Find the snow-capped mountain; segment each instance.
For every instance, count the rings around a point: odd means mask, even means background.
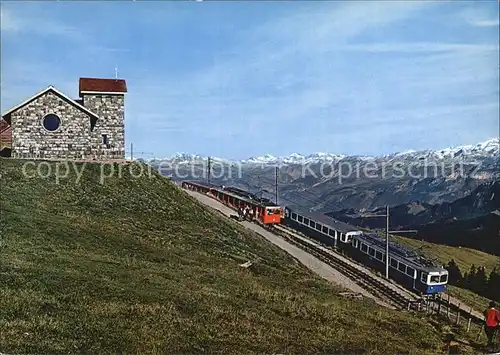
[[[293,153],[287,156],[275,157],[269,154],[257,157],[253,157],[245,160],[241,160],[240,163],[255,164],[301,164],[305,163],[326,162],[331,162],[338,161],[346,157],[342,155],[337,155],[329,153],[318,152],[311,154],[307,155],[303,155],[298,153]]]
[[[441,159],[452,158],[475,157],[493,156],[499,154],[499,138],[493,138],[483,142],[472,145],[468,145],[453,147],[437,150],[428,150],[418,151],[410,150],[392,155],[395,157],[427,158]]]
[[[480,158],[489,156],[493,157],[500,154],[498,137],[486,141],[472,145],[468,145],[453,147],[437,150],[420,150],[422,151],[409,150],[384,156],[349,156],[322,152],[318,152],[306,155],[295,153],[285,156],[278,157],[268,154],[237,161],[215,157],[210,157],[212,162],[228,163],[236,163],[252,165],[282,165],[309,164],[329,162],[337,162],[348,159],[354,159],[364,161],[379,159],[399,160],[430,159],[437,160],[441,159],[468,158]],[[166,161],[179,164],[187,164],[208,161],[208,157],[203,155],[186,153],[178,153],[173,156],[164,158],[145,159],[152,163],[158,163],[162,161]]]
[[[252,157],[248,159],[244,160],[241,160],[242,163],[257,164],[268,164],[276,161],[278,159],[277,158],[269,154],[265,154],[265,155],[257,157]]]
[[[418,159],[431,159],[436,160],[454,158],[478,158],[488,156],[494,156],[500,154],[498,137],[473,145],[467,145],[448,148],[437,150],[421,150],[423,151],[409,150],[386,156],[350,156],[319,152],[307,155],[303,155],[298,153],[294,153],[287,156],[277,157],[267,154],[258,157],[254,157],[240,161],[241,163],[252,164],[285,164],[285,165],[318,163],[329,162],[336,162],[347,159],[354,159],[364,161],[378,159],[393,159],[397,160]]]
[[[193,154],[180,152],[172,156],[163,158],[155,157],[156,158],[144,159],[144,160],[150,163],[155,163],[168,162],[178,164],[189,164],[207,162],[209,157],[197,154]],[[215,157],[210,157],[211,162],[231,163],[231,160]]]
[[[280,166],[279,176],[281,188],[280,195],[283,200],[290,201],[298,205],[317,210],[339,210],[347,208],[368,209],[388,205],[396,205],[416,201],[433,204],[453,201],[467,195],[481,184],[498,179],[500,157],[498,139],[491,139],[481,143],[434,150],[408,151],[382,156],[346,156],[329,153],[300,154],[296,153],[281,157],[268,154],[238,161],[211,157],[211,181],[228,186],[232,185],[251,190],[251,187],[273,186],[276,175],[275,166]],[[180,180],[208,178],[208,156],[194,154],[179,153],[169,158],[150,160],[153,166],[163,163],[161,173],[168,176],[173,176]]]

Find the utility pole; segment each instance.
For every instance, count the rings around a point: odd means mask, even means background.
[[[211,159],[212,158],[208,157],[208,165],[207,178],[207,182],[210,183],[211,167]]]
[[[133,162],[133,143],[131,143],[131,159]]]
[[[386,276],[385,274],[386,279],[389,279],[389,205],[387,205],[386,208]]]
[[[386,205],[386,213],[381,215],[376,215],[366,216],[363,218],[374,217],[385,217],[386,219],[386,258],[385,262],[386,270],[385,275],[386,279],[389,279],[390,251],[389,253],[390,239],[390,233],[405,233],[409,232],[414,233],[419,231],[415,230],[406,230],[390,231],[389,228],[389,216],[390,214],[388,205]]]
[[[278,190],[279,174],[279,168],[277,165],[275,173],[276,176],[275,179],[275,195],[276,205],[278,205],[278,198],[279,194]]]

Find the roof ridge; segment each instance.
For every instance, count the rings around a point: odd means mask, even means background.
[[[67,100],[71,104],[90,115],[95,117],[99,119],[100,117],[95,113],[91,111],[87,108],[77,102],[73,99],[61,92],[53,86],[51,84],[43,90],[30,97],[26,100],[17,105],[12,107],[8,110],[2,113],[2,118],[7,115],[23,107],[32,101],[36,99],[49,91],[53,91],[57,95]]]

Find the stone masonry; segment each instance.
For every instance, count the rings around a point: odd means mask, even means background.
[[[107,156],[124,158],[125,153],[124,140],[124,95],[105,95],[83,94],[82,101],[84,106],[99,116],[95,126],[92,131],[91,138],[91,142],[97,151],[100,151]],[[106,135],[108,139],[108,145],[104,144],[102,140],[102,135]]]
[[[52,92],[48,92],[15,112],[11,116],[12,138],[12,157],[19,158],[37,156],[41,158],[59,158],[88,156],[95,152],[90,144],[91,138],[91,117],[86,113],[60,98]],[[51,113],[55,114],[60,118],[61,122],[59,129],[53,132],[46,130],[42,123],[44,116]]]
[[[10,125],[12,133],[12,149],[11,156],[15,158],[66,159],[117,159],[121,160],[125,158],[124,125],[124,94],[127,90],[123,80],[122,86],[117,89],[113,79],[87,79],[92,81],[88,86],[87,92],[82,90],[82,81],[86,79],[80,79],[80,100],[73,100],[51,87],[2,115],[2,119]],[[56,130],[48,130],[43,123],[45,117],[50,114],[59,117],[60,125]]]

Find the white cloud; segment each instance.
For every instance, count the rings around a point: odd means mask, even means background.
[[[349,3],[330,3],[314,6],[312,11],[305,13],[294,13],[279,20],[273,20],[245,32],[240,41],[240,45],[229,53],[221,53],[220,58],[214,58],[214,65],[195,73],[176,84],[172,94],[183,96],[217,95],[222,92],[231,95],[233,89],[240,89],[243,83],[246,87],[253,85],[269,87],[269,77],[289,78],[291,84],[295,83],[298,77],[303,78],[308,75],[308,68],[304,68],[302,73],[294,72],[297,59],[323,52],[334,50],[348,39],[374,27],[379,27],[406,18],[414,12],[432,4],[421,2],[388,2],[383,4],[368,2],[351,2]],[[286,86],[286,80],[279,80],[277,84]],[[316,57],[313,65],[319,65]],[[170,88],[163,88],[168,92]],[[316,73],[310,75],[315,77]]]
[[[30,35],[43,36],[59,36],[76,40],[85,38],[81,34],[81,32],[77,28],[70,26],[58,21],[53,20],[49,20],[36,14],[29,13],[23,13],[23,15],[16,14],[10,10],[5,9],[5,4],[1,10],[2,17],[1,26],[2,32],[9,34],[29,33]]]
[[[4,7],[0,5],[0,25],[1,31],[2,33],[18,31],[21,27],[21,23],[20,23],[19,19],[14,18],[12,14],[8,11],[3,8]]]
[[[364,68],[351,68],[352,74],[343,71],[346,66],[336,53],[344,51],[393,52],[411,53],[416,52],[428,53],[451,52],[447,58],[436,56],[417,59],[393,60],[394,68],[381,68],[381,73],[370,73],[373,79],[383,82],[410,88],[416,82],[421,86],[433,85],[437,80],[445,86],[451,70],[442,70],[443,62],[454,69],[462,55],[469,59],[458,67],[463,71],[468,64],[474,66],[477,52],[491,52],[499,48],[491,45],[432,43],[375,43],[358,45],[348,44],[351,38],[371,29],[409,18],[417,12],[434,4],[415,2],[372,3],[357,3],[339,3],[325,7],[317,5],[314,12],[292,14],[280,20],[266,23],[245,33],[240,46],[227,55],[215,60],[213,66],[195,73],[172,86],[141,91],[145,97],[157,96],[158,102],[164,101],[166,107],[172,107],[179,97],[186,101],[186,106],[178,105],[174,116],[181,120],[183,115],[212,117],[214,121],[230,117],[245,117],[246,121],[256,124],[275,120],[293,122],[298,119],[313,118],[320,111],[333,107],[332,114],[339,115],[335,107],[365,107],[358,112],[343,112],[341,116],[346,116],[381,111],[383,103],[388,99],[377,82],[365,77]],[[463,79],[462,72],[453,73],[449,80],[461,80],[469,84],[477,71]],[[249,103],[247,94],[255,89],[256,92],[271,91],[261,97],[253,96]],[[229,123],[230,132],[244,132],[245,128],[239,129],[236,124]],[[491,77],[491,69],[487,65],[482,68],[485,77]],[[358,75],[360,80],[349,82],[349,76]],[[374,85],[375,91],[370,92],[366,84]],[[408,95],[414,94],[409,88]]]
[[[490,11],[488,11],[486,7],[468,7],[458,14],[469,24],[473,26],[480,27],[492,27],[499,26],[500,24],[498,11],[498,7],[495,7],[496,10],[494,14]]]
[[[499,26],[500,24],[500,23],[499,19],[495,19],[491,20],[477,20],[471,23],[474,25],[480,27],[488,27]]]
[[[499,45],[474,44],[462,43],[417,42],[415,43],[378,43],[356,44],[341,45],[335,48],[339,51],[360,51],[376,53],[388,52],[411,53],[420,53],[425,52],[429,53],[436,52],[472,52],[499,51]]]
[[[235,46],[221,51],[204,67],[187,75],[170,71],[152,71],[149,67],[134,68],[136,79],[128,81],[130,94],[127,98],[127,121],[135,135],[153,138],[157,132],[175,132],[192,140],[218,140],[222,137],[251,137],[252,142],[241,138],[241,145],[251,146],[264,137],[291,134],[290,138],[313,144],[318,132],[335,135],[335,146],[317,149],[336,151],[349,141],[362,145],[365,138],[359,131],[379,125],[388,126],[387,134],[404,130],[401,126],[407,123],[411,127],[438,122],[440,117],[455,115],[458,128],[464,115],[472,116],[473,110],[489,113],[492,107],[481,107],[491,96],[480,102],[466,102],[471,106],[460,109],[464,97],[472,100],[484,94],[493,79],[498,78],[497,46],[477,43],[403,42],[385,43],[378,39],[372,43],[355,44],[358,37],[384,26],[392,26],[409,19],[417,21],[421,11],[438,5],[430,2],[318,2],[309,4],[309,11],[299,11],[236,33]],[[85,34],[75,55],[82,62],[80,53],[99,53],[99,56],[87,55],[103,66],[102,59],[106,52],[116,55],[130,50],[105,45],[100,37],[93,43],[84,42],[86,38],[95,40],[95,36]],[[57,79],[64,83],[64,75],[41,64],[30,72],[12,67],[16,77],[38,77],[37,81]],[[72,38],[72,28],[58,22],[52,24],[52,33]],[[67,85],[71,93],[77,87],[76,79]],[[140,26],[153,27],[150,20],[141,20]],[[30,32],[39,27],[31,25]],[[429,36],[428,41],[440,37]],[[371,64],[368,56],[376,62]]]
[[[9,106],[13,106],[23,99],[50,85],[55,85],[63,92],[76,97],[78,86],[78,77],[87,75],[76,66],[82,67],[84,62],[91,63],[100,68],[106,63],[109,67],[110,77],[114,76],[114,68],[116,64],[120,70],[119,59],[119,54],[130,52],[130,49],[110,46],[102,42],[101,38],[92,34],[95,30],[92,26],[78,27],[73,23],[66,23],[60,16],[56,19],[43,9],[23,4],[22,8],[12,6],[8,8],[2,2],[1,11],[1,17],[2,40],[6,40],[2,45],[2,85],[1,104],[2,110]],[[32,43],[43,44],[48,48],[54,45],[58,47],[56,59],[60,62],[64,60],[78,64],[64,65],[54,65],[54,56],[47,55],[39,56],[21,55],[20,52],[31,52],[30,48]],[[111,58],[115,58],[112,65],[105,62]]]
[[[64,40],[68,44],[75,44],[80,49],[90,52],[97,53],[108,52],[112,53],[121,52],[130,52],[130,49],[104,45],[100,45],[99,41],[95,42],[95,38],[99,38],[98,33],[92,26],[78,27],[72,24],[69,24],[58,18],[50,17],[43,11],[39,9],[23,7],[24,12],[19,9],[15,11],[5,9],[5,5],[3,5],[1,10],[2,16],[1,31],[10,36],[26,35],[30,38],[37,37],[41,37],[50,39],[57,38]]]

